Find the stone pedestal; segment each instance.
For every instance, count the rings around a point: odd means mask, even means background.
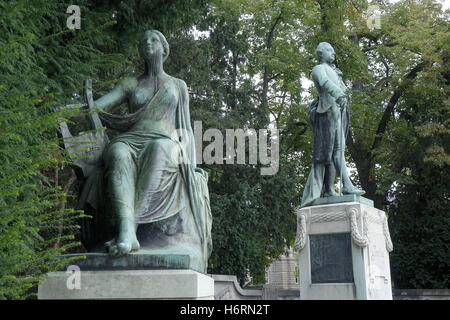
[[[392,244],[389,233],[386,216],[384,212],[373,207],[368,199],[354,196],[349,197],[354,201],[325,204],[318,204],[297,210],[297,235],[295,246],[299,253],[300,287],[300,300],[371,300],[392,299],[392,294],[389,259],[389,253],[392,249]],[[332,202],[334,197],[330,197],[325,201]]]
[[[189,255],[157,255],[136,253],[120,257],[111,257],[107,254],[87,253],[85,259],[75,260],[68,266],[64,267],[61,271],[49,273],[45,282],[38,287],[38,299],[200,299],[214,300],[214,279],[204,274],[189,269],[190,259]],[[68,255],[69,258],[76,255]]]

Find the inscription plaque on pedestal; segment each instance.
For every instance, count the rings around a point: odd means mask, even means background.
[[[332,234],[310,235],[311,275],[311,283],[351,283],[354,281],[353,276],[352,255],[351,248],[351,239],[349,233],[343,233],[339,234]]]

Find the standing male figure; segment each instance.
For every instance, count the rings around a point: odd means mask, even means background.
[[[346,87],[342,80],[342,72],[333,65],[335,58],[335,53],[333,48],[328,42],[321,42],[316,49],[316,54],[319,64],[313,68],[311,75],[319,94],[319,98],[313,101],[310,107],[309,118],[309,122],[312,128],[314,136],[313,161],[312,168],[305,187],[302,198],[302,207],[307,205],[317,198],[321,196],[323,185],[325,188],[324,197],[333,196],[339,196],[334,190],[334,184],[337,172],[340,176],[343,187],[341,191],[344,194],[352,194],[361,195],[366,192],[355,187],[349,179],[344,156],[345,142],[349,126],[349,112],[348,103],[346,95]]]

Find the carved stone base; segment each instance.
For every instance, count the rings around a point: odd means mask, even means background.
[[[300,287],[300,300],[320,300],[324,299],[333,300],[371,300],[392,299],[392,294],[389,259],[389,253],[392,249],[392,244],[389,233],[386,216],[384,212],[360,202],[349,202],[314,206],[302,208],[297,211],[297,235],[295,246],[299,253]]]

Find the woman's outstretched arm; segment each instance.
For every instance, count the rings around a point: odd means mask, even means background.
[[[94,101],[95,107],[103,110],[108,112],[125,101],[128,97],[131,91],[133,86],[136,87],[137,80],[133,78],[129,78],[120,82],[108,93],[104,95],[98,99]]]

